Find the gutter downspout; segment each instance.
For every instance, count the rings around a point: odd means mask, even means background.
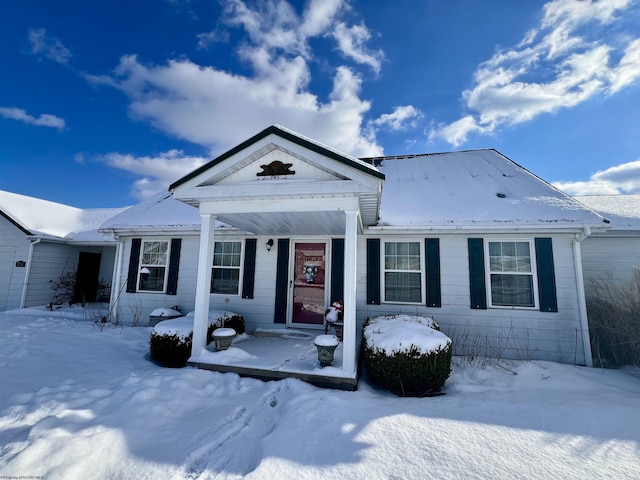
[[[31,241],[29,249],[28,257],[26,267],[25,275],[22,292],[20,304],[20,309],[25,308],[27,289],[30,277],[34,247],[34,246],[42,241],[41,237]]]
[[[593,367],[593,361],[589,334],[589,330],[584,283],[581,255],[581,242],[591,234],[591,227],[585,227],[584,232],[580,234],[576,234],[573,242],[573,247],[575,270],[576,275],[577,287],[580,320],[585,360],[586,367]]]
[[[116,264],[112,279],[112,285],[109,311],[117,316],[118,306],[120,295],[120,289],[122,266],[122,259],[124,246],[122,241],[114,232],[113,236],[114,240],[118,241],[116,248]]]

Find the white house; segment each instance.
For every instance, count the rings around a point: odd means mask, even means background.
[[[95,301],[98,293],[96,287],[100,279],[110,282],[112,278],[116,247],[116,241],[110,236],[96,231],[104,221],[121,212],[125,209],[80,209],[69,206],[0,190],[0,311],[51,303],[53,293],[49,281],[58,279],[67,272],[76,276],[76,288],[74,294],[77,300]]]
[[[322,329],[324,310],[336,299],[344,300],[343,365],[333,375],[355,387],[360,326],[365,317],[398,312],[433,316],[461,353],[480,347],[497,355],[591,365],[581,260],[581,243],[588,235],[606,231],[608,225],[601,216],[492,149],[435,154],[356,159],[281,127],[273,125],[174,183],[167,193],[130,209],[104,223],[99,231],[119,239],[112,293],[112,309],[121,320],[147,316],[155,308],[176,305],[183,311],[195,310],[192,365],[216,369],[206,354],[206,320],[209,309],[227,309],[244,315],[248,329]]]

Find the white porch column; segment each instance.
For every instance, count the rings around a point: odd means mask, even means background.
[[[344,323],[343,332],[343,370],[347,372],[355,374],[356,366],[356,283],[356,263],[357,241],[358,211],[346,211],[345,243],[344,250],[344,306],[343,319]]]
[[[202,222],[200,235],[200,239],[197,276],[192,347],[192,356],[199,356],[206,347],[206,340],[208,325],[208,321],[210,290],[213,261],[214,229],[216,216],[209,214],[201,214]]]

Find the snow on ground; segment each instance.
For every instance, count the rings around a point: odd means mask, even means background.
[[[293,379],[270,383],[192,368],[168,369],[159,367],[147,359],[150,328],[108,327],[100,332],[90,320],[96,317],[76,309],[48,312],[40,308],[0,313],[0,477],[30,476],[51,479],[181,479],[187,478],[314,479],[428,479],[443,478],[496,479],[538,478],[545,479],[640,479],[640,373],[639,369],[603,370],[540,362],[510,364],[513,372],[498,366],[482,368],[458,364],[444,387],[446,395],[433,398],[400,398],[372,387],[362,380],[356,393],[323,389]]]

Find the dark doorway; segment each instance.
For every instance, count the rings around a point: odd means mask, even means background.
[[[78,266],[74,291],[73,303],[78,303],[95,302],[97,294],[99,279],[99,275],[101,259],[101,253],[79,252]]]

